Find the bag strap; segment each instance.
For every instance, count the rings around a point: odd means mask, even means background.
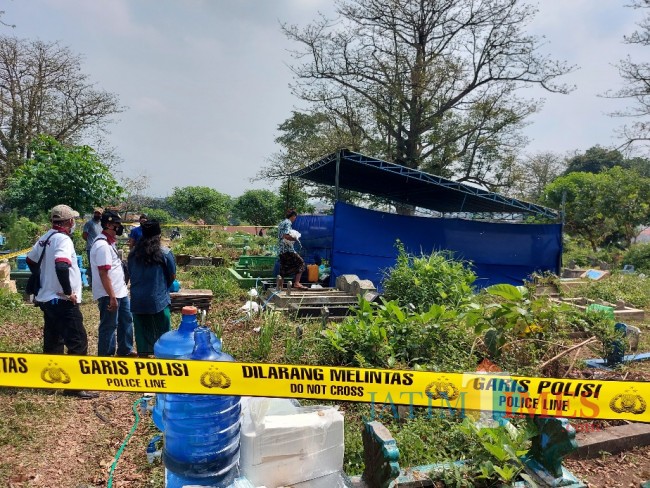
[[[40,270],[41,263],[44,257],[45,252],[47,247],[47,244],[53,235],[58,233],[60,232],[56,231],[51,233],[45,241],[43,245],[43,251],[41,254],[37,263],[37,266]]]
[[[108,245],[111,250],[115,255],[115,257],[119,259],[119,255],[113,245],[108,242],[108,238],[103,234],[100,234],[95,238],[91,247],[92,248],[98,241],[102,240],[106,241]]]

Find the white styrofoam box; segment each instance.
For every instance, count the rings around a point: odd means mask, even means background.
[[[324,407],[297,407],[287,404],[287,409],[299,412],[286,414],[266,415],[260,418],[251,418],[250,410],[243,420],[241,436],[240,463],[240,472],[256,485],[264,484],[269,488],[275,488],[302,482],[337,472],[342,469],[344,449],[343,415],[334,408]],[[276,413],[278,409],[268,408]]]
[[[291,485],[291,488],[347,488],[344,478],[340,471],[317,478]]]

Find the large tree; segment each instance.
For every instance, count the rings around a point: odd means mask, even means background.
[[[282,217],[280,210],[280,199],[278,195],[272,191],[268,190],[247,190],[243,195],[237,198],[233,206],[233,215],[242,221],[252,225],[269,226],[277,224]]]
[[[624,82],[623,88],[608,94],[613,97],[631,100],[632,104],[628,109],[619,111],[613,114],[614,116],[630,117],[634,120],[631,124],[623,127],[622,132],[625,146],[630,146],[636,143],[650,143],[650,124],[647,119],[650,114],[650,62],[646,61],[636,60],[629,56],[618,63],[619,72]],[[643,19],[638,25],[638,29],[630,35],[624,37],[624,42],[631,45],[650,46],[650,13],[646,13]],[[637,9],[650,9],[650,0],[633,0],[627,5]]]
[[[232,206],[232,202],[230,197],[215,190],[209,187],[200,186],[175,187],[171,196],[167,199],[170,206],[181,216],[187,218],[195,218],[204,220],[208,224],[227,224],[230,211]]]
[[[564,174],[568,174],[574,172],[579,172],[600,173],[616,167],[634,170],[642,176],[646,177],[650,176],[650,160],[642,157],[637,157],[627,158],[619,149],[609,149],[597,145],[588,149],[583,153],[577,153],[570,157],[566,161],[566,169]]]
[[[413,168],[420,168],[437,174],[485,184],[500,185],[500,161],[508,160],[523,143],[519,130],[525,118],[537,109],[536,103],[516,98],[515,91],[519,86],[535,84],[555,92],[567,92],[569,88],[554,81],[571,69],[540,54],[538,39],[525,33],[524,29],[536,10],[518,0],[494,0],[483,2],[471,0],[339,0],[336,5],[341,20],[335,23],[323,17],[304,28],[288,25],[282,27],[289,38],[303,47],[295,52],[298,61],[293,70],[296,76],[295,94],[312,104],[314,110],[340,122],[353,142],[373,155]]]
[[[513,196],[532,202],[538,202],[542,198],[545,188],[553,181],[562,174],[567,164],[563,157],[557,154],[550,152],[539,152],[517,160],[513,167],[513,174],[511,177],[513,184],[510,192]]]
[[[31,157],[30,142],[39,134],[49,135],[58,141],[70,144],[79,144],[91,130],[103,131],[111,116],[122,111],[116,95],[97,88],[81,70],[81,57],[57,42],[46,42],[35,40],[24,40],[0,35],[0,184],[21,164]]]
[[[629,246],[639,226],[650,224],[650,179],[642,177],[635,171],[617,167],[598,173],[574,172],[556,179],[545,189],[545,203],[559,209],[564,205],[566,227],[568,232],[584,237],[591,245],[594,251],[603,243],[611,240],[612,235],[621,235],[625,246]]]
[[[5,205],[16,210],[22,215],[33,217],[44,213],[57,204],[66,203],[82,213],[90,210],[95,206],[103,206],[117,203],[122,190],[108,168],[100,160],[92,148],[85,146],[66,146],[49,136],[39,136],[30,143],[31,159],[17,169],[9,179],[4,194]]]

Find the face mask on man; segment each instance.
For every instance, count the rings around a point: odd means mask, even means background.
[[[69,234],[75,233],[74,232],[76,228],[76,223],[77,222],[73,221],[72,226],[70,228]]]
[[[115,229],[116,236],[122,236],[124,231],[124,228],[122,224],[119,224]]]
[[[99,214],[94,214],[93,216],[93,220],[97,222],[99,222],[101,219],[101,215]]]

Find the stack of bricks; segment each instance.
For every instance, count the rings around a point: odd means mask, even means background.
[[[14,293],[17,293],[16,281],[10,279],[10,274],[11,270],[9,262],[6,260],[2,260],[4,261],[0,261],[0,288],[7,289]]]

